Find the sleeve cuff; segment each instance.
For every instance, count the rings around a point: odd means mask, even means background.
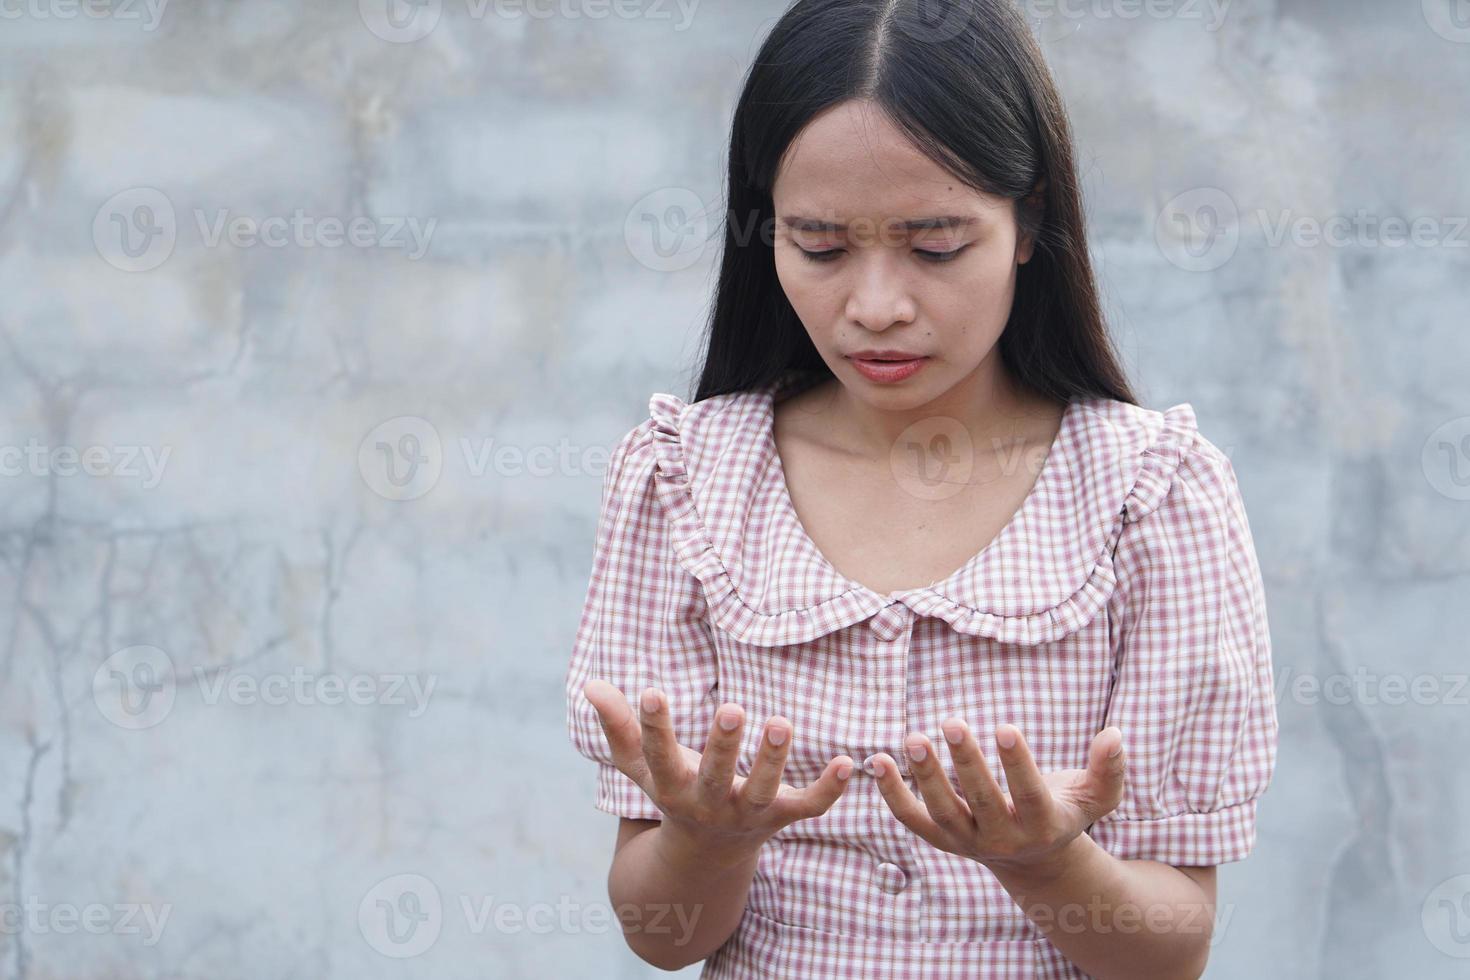
[[[662,819],[664,815],[638,784],[614,766],[602,762],[598,767],[597,789],[594,807],[600,810],[630,819]]]
[[[1110,819],[1106,817],[1094,824],[1088,832],[1098,844],[1115,857],[1126,860],[1154,860],[1172,865],[1210,866],[1244,859],[1254,847],[1257,799],[1252,799],[1211,812],[1188,812],[1157,819]]]

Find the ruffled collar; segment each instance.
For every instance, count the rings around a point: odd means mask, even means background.
[[[1017,512],[990,543],[949,576],[927,586],[880,594],[841,574],[822,554],[801,525],[788,491],[774,437],[774,403],[806,385],[801,375],[789,374],[763,387],[688,403],[673,394],[655,393],[649,403],[655,458],[655,488],[668,520],[677,561],[701,582],[712,621],[740,641],[765,647],[805,642],[865,620],[883,621],[902,611],[942,619],[957,631],[1006,643],[1051,643],[1086,625],[1104,607],[1116,584],[1111,554],[1123,527],[1158,506],[1198,431],[1192,406],[1183,403],[1160,412],[1109,399],[1072,399],[1035,484]]]

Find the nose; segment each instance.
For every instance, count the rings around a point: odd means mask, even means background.
[[[911,323],[915,315],[915,305],[904,277],[896,268],[897,264],[889,254],[869,255],[863,263],[857,263],[856,279],[848,299],[846,313],[849,320],[873,332],[880,332],[898,323]]]

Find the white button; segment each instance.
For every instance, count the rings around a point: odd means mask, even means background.
[[[897,894],[905,888],[908,882],[908,875],[900,866],[894,863],[885,861],[877,864],[875,871],[875,875],[879,889],[891,894]]]

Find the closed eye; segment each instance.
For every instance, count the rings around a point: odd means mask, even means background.
[[[934,251],[919,249],[914,250],[915,254],[921,257],[926,261],[937,264],[953,261],[971,246],[967,245],[949,251]],[[807,250],[798,246],[798,249],[805,258],[813,262],[824,263],[835,261],[837,257],[845,253],[845,249],[833,249],[818,251]]]

